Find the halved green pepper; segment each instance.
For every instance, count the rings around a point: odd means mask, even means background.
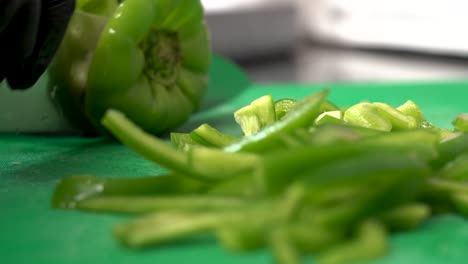
[[[75,125],[88,131],[106,131],[99,122],[107,108],[118,109],[145,130],[153,134],[160,134],[181,125],[199,106],[206,89],[211,54],[207,28],[204,22],[204,11],[200,0],[125,0],[110,13],[108,7],[117,0],[106,0],[110,5],[100,4],[106,8],[93,8],[93,3],[101,0],[78,1],[78,6],[64,40],[50,69],[50,86],[64,115]]]

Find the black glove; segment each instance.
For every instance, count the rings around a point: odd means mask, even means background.
[[[26,89],[34,85],[47,68],[56,52],[61,42],[67,26],[75,7],[75,0],[0,0],[0,82],[2,82],[5,78],[12,89]]]

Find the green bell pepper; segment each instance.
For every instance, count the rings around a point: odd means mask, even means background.
[[[200,0],[126,0],[119,4],[114,0],[83,0],[77,2],[77,8],[61,46],[49,70],[51,97],[58,105],[63,114],[74,126],[87,132],[102,132],[108,134],[100,122],[105,111],[110,108],[118,109],[150,134],[160,134],[173,129],[185,122],[192,113],[198,109],[207,87],[211,53],[207,29],[204,19],[204,11]]]

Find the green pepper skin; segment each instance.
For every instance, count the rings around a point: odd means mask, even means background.
[[[188,194],[198,193],[205,188],[205,184],[198,181],[172,174],[153,176],[125,179],[99,178],[93,175],[79,175],[67,177],[61,180],[54,191],[52,199],[52,207],[57,208],[75,208],[79,202],[90,198],[94,198],[122,196],[133,196],[155,194],[161,195]]]
[[[150,134],[161,134],[177,127],[187,120],[192,113],[197,110],[207,87],[207,80],[211,54],[207,28],[204,22],[204,11],[200,0],[127,0],[119,4],[109,17],[96,16],[94,22],[99,25],[98,20],[107,20],[99,30],[88,31],[90,27],[79,19],[75,19],[58,54],[56,63],[51,69],[51,86],[55,92],[56,98],[65,115],[76,127],[99,131],[103,134],[108,134],[106,129],[101,125],[100,121],[105,111],[110,108],[118,109]],[[80,49],[72,48],[84,40],[87,44],[88,34],[92,40],[87,46]],[[109,13],[95,11],[101,15]],[[77,37],[76,32],[82,33]]]

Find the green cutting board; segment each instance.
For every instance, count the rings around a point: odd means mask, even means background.
[[[139,157],[124,146],[97,138],[49,137],[18,134],[0,134],[0,258],[2,263],[110,263],[178,263],[226,263],[251,264],[273,263],[269,252],[261,250],[250,254],[235,254],[226,252],[209,238],[195,243],[182,243],[143,250],[131,250],[121,246],[111,236],[111,225],[123,220],[123,216],[51,209],[49,205],[54,186],[65,176],[79,174],[94,174],[100,177],[130,177],[161,174],[163,169]],[[228,133],[236,134],[241,133],[234,124],[232,113],[235,109],[266,93],[270,93],[276,98],[288,97],[297,98],[326,87],[331,89],[330,99],[341,107],[365,100],[387,102],[396,106],[409,99],[417,101],[429,120],[439,126],[449,128],[451,120],[460,112],[468,112],[468,81],[433,83],[404,83],[382,84],[373,83],[300,85],[294,84],[255,85],[222,104],[197,114],[180,130],[187,130],[203,122],[207,122]],[[447,215],[433,218],[417,230],[392,235],[390,255],[370,263],[410,263],[414,264],[459,263],[468,263],[468,220],[454,215]]]

